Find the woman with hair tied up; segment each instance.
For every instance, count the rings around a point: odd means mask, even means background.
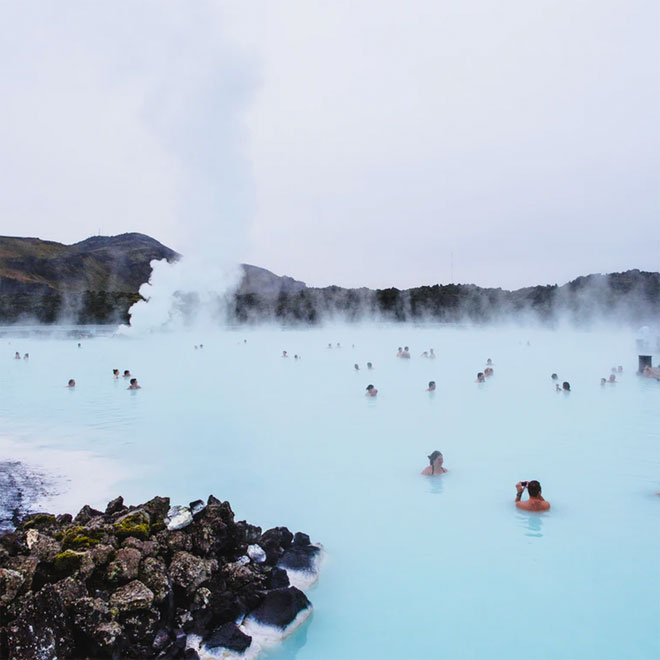
[[[440,451],[434,450],[428,457],[430,465],[423,470],[421,474],[429,476],[435,476],[443,474],[447,472],[447,469],[443,467],[443,456]]]

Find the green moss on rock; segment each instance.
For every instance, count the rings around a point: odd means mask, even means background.
[[[79,552],[72,550],[66,550],[54,557],[54,565],[57,572],[64,574],[71,574],[80,568],[85,557],[85,553]]]
[[[150,517],[144,510],[137,510],[123,516],[116,521],[113,526],[115,532],[118,537],[122,539],[132,536],[142,540],[148,540],[150,533]]]
[[[65,549],[86,549],[95,546],[103,540],[104,532],[102,529],[91,529],[81,526],[75,526],[65,530],[57,535],[62,544]]]

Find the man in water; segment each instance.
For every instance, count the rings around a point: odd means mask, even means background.
[[[436,390],[436,385],[435,381],[429,381],[428,387],[426,390],[426,391],[431,392]]]
[[[402,357],[403,350],[402,347],[398,347],[397,353],[396,356],[400,358],[401,357]]]
[[[443,467],[443,456],[441,452],[435,450],[428,457],[430,465],[425,468],[420,474],[430,476],[435,476],[440,475],[447,472],[447,469]]]
[[[20,353],[17,351],[15,354],[14,359],[20,360],[21,358]]]
[[[475,381],[477,383],[484,383],[485,381],[485,376],[483,372],[478,372],[477,377]]]
[[[288,354],[286,350],[283,350],[282,352],[282,356],[280,357],[284,358],[288,358]]]
[[[126,389],[130,390],[134,390],[141,389],[141,387],[138,383],[137,379],[135,378],[131,378],[129,387]]]
[[[403,352],[402,352],[400,357],[408,359],[410,359],[411,356],[409,351],[409,347],[407,346],[405,346]]]
[[[113,369],[113,377],[116,379],[120,378],[119,377],[119,369]]]
[[[67,387],[70,388],[75,388],[76,384],[74,379],[70,379],[68,382]]]
[[[366,389],[366,396],[370,397],[374,397],[377,395],[378,391],[374,386],[373,384],[369,384]]]
[[[516,487],[517,493],[515,503],[517,508],[528,511],[546,511],[550,509],[550,503],[545,500],[541,494],[541,485],[537,480],[517,482]],[[526,501],[521,501],[521,497],[526,487],[530,498]]]
[[[651,378],[660,379],[660,368],[655,367],[655,368],[648,365],[645,365],[642,373],[644,377]]]
[[[431,359],[435,359],[436,355],[435,356],[434,349],[432,348],[430,348],[429,353],[429,358]]]
[[[123,373],[123,378],[131,378],[131,375],[130,370],[125,370]]]
[[[359,366],[356,362],[354,365],[354,367],[355,371],[359,371]]]
[[[369,370],[373,369],[373,366],[371,362],[367,362],[367,367]]]

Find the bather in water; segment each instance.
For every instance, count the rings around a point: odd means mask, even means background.
[[[529,511],[545,511],[550,509],[550,503],[543,498],[541,494],[541,485],[537,480],[530,481],[520,481],[516,485],[517,494],[515,500],[515,504],[517,508]],[[530,498],[525,501],[521,501],[521,497],[526,487]]]
[[[429,465],[421,472],[422,475],[433,476],[437,476],[446,473],[447,469],[443,467],[443,456],[441,452],[435,449],[428,457],[429,461]]]

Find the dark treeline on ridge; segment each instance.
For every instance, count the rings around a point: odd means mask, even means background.
[[[513,291],[480,287],[470,284],[439,284],[408,289],[347,289],[336,286],[313,288],[289,277],[280,277],[262,268],[243,264],[243,278],[235,293],[218,299],[218,316],[229,323],[248,324],[274,322],[286,325],[318,324],[326,321],[453,322],[466,321],[480,323],[525,319],[551,324],[563,318],[579,323],[603,319],[637,322],[653,321],[660,316],[660,273],[635,271],[580,277],[562,286],[553,285],[529,287]],[[138,288],[149,279],[152,259],[176,260],[181,256],[148,236],[134,233],[111,237],[96,236],[70,246],[32,238],[0,237],[0,324],[28,322],[95,324],[129,322],[129,307],[140,298]],[[182,306],[192,305],[194,296],[181,297]]]
[[[488,323],[522,318],[547,323],[554,323],[565,318],[577,323],[606,319],[639,322],[650,321],[660,316],[660,274],[632,270],[622,273],[581,277],[562,286],[553,285],[529,287],[513,291],[483,288],[474,285],[454,284],[426,286],[402,290],[392,288],[375,290],[365,289],[345,289],[334,286],[323,288],[304,288],[297,291],[283,291],[274,296],[254,293],[236,293],[232,315],[237,322],[278,321],[287,324],[315,324],[326,320],[417,322],[423,321]]]

